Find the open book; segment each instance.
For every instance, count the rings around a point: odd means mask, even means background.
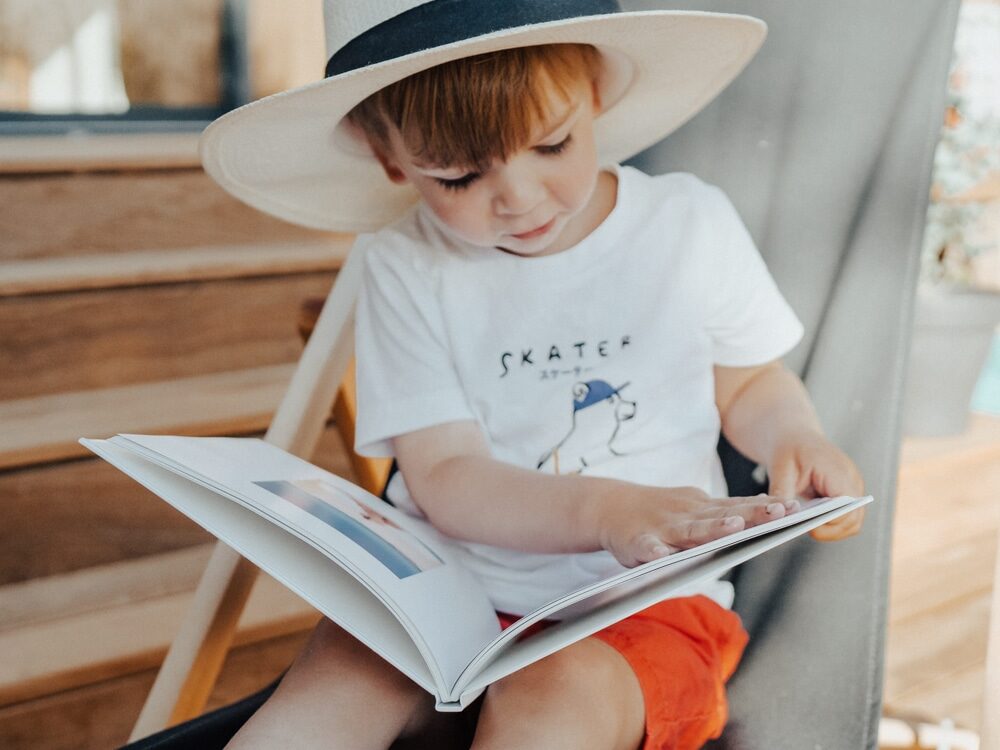
[[[405,514],[349,482],[258,439],[120,435],[107,440],[81,439],[82,444],[133,478],[294,591],[437,698],[438,710],[462,710],[494,681],[665,598],[678,595],[755,556],[871,501],[844,497],[812,502],[795,514],[642,565],[564,595],[536,609],[502,632],[493,608],[473,576],[458,564],[449,540],[425,522]],[[518,638],[530,624],[544,619],[557,619],[558,623],[524,638]]]

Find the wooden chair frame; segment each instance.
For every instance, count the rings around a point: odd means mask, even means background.
[[[232,642],[239,619],[257,577],[258,569],[225,544],[218,542],[197,588],[187,616],[172,644],[132,732],[131,741],[199,715],[203,711]],[[353,313],[362,273],[361,253],[349,253],[334,283],[315,328],[307,343],[285,394],[263,439],[306,460],[312,456],[326,422],[327,416],[353,356]]]

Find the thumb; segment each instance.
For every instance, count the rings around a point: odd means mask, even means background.
[[[780,459],[769,469],[769,487],[768,494],[785,499],[795,499],[798,493],[799,470],[794,460]]]
[[[638,564],[648,562],[668,555],[677,550],[664,542],[659,536],[651,533],[646,533],[637,538],[634,551],[634,557]]]

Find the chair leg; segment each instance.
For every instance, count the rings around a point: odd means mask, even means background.
[[[225,544],[218,542],[198,586],[188,615],[172,644],[130,736],[130,742],[164,728],[197,716],[202,712],[220,672],[233,639],[239,619],[258,574],[258,569]]]
[[[132,734],[134,739],[201,713],[223,662],[257,573],[256,568],[219,542],[199,585],[195,598],[180,633],[174,642]],[[319,439],[338,388],[353,354],[353,313],[363,271],[363,259],[360,254],[352,252],[339,272],[320,317],[264,439],[297,456],[310,458]]]

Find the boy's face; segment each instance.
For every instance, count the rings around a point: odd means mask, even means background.
[[[479,247],[496,247],[518,255],[537,256],[559,253],[585,237],[607,215],[595,195],[599,168],[592,124],[600,106],[594,85],[583,80],[573,88],[567,101],[554,92],[549,95],[549,114],[525,147],[510,156],[505,162],[496,161],[482,173],[448,165],[424,164],[407,150],[398,131],[389,133],[392,153],[379,155],[388,177],[396,183],[411,183],[437,218],[461,239]]]

